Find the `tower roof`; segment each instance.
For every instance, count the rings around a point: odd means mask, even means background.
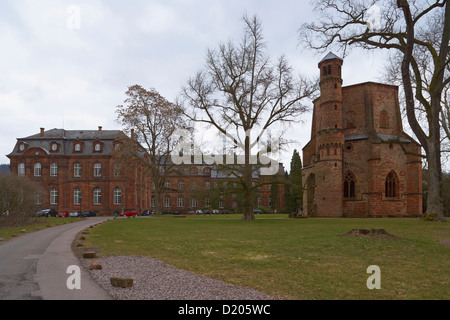
[[[332,52],[331,51],[318,63],[320,63],[327,60],[336,59],[343,60],[343,59],[339,57]]]

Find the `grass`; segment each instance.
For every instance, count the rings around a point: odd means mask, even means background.
[[[185,218],[175,218],[170,216],[154,218],[130,218],[116,219],[90,229],[85,246],[101,248],[100,255],[140,255],[156,258],[179,268],[234,284],[261,290],[277,298],[288,299],[430,299],[450,300],[450,247],[440,244],[441,240],[450,238],[450,224],[426,222],[416,219],[348,219],[344,218],[330,219],[321,218],[291,219],[284,215],[258,215],[255,221],[240,222],[241,215],[189,216]],[[337,236],[356,228],[382,229],[402,239],[399,241]],[[365,272],[370,265],[378,265],[381,270],[381,290],[369,290],[365,283],[370,274]]]
[[[13,227],[8,227],[4,228],[0,227],[0,238],[7,240],[23,234],[22,230],[24,230],[28,233],[59,225],[67,223],[75,222],[80,221],[80,218],[49,218],[44,217],[40,218],[32,219],[27,224],[19,226]]]

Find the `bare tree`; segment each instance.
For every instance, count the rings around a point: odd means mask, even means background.
[[[170,102],[162,96],[154,89],[147,90],[139,85],[129,86],[124,104],[117,107],[118,122],[124,126],[126,132],[131,136],[131,140],[125,140],[120,149],[115,152],[115,157],[125,171],[138,165],[141,171],[141,177],[150,176],[155,203],[154,209],[157,214],[161,212],[161,196],[167,189],[166,184],[167,176],[174,166],[170,159],[170,153],[180,138],[173,134],[178,129],[186,129],[181,110],[176,105]]]
[[[253,220],[253,192],[256,186],[252,185],[252,175],[257,166],[252,165],[251,150],[259,144],[264,145],[263,149],[268,149],[262,140],[263,135],[274,124],[286,124],[294,122],[299,115],[308,109],[301,103],[307,98],[311,98],[318,88],[318,82],[301,77],[294,79],[293,72],[285,57],[281,56],[274,64],[271,60],[264,41],[261,22],[256,16],[252,17],[244,16],[244,35],[240,43],[220,43],[217,49],[207,51],[206,62],[206,68],[191,78],[183,91],[183,100],[192,108],[186,109],[187,116],[195,121],[209,125],[216,129],[230,141],[233,148],[237,146],[242,153],[243,160],[239,166],[227,166],[230,176],[239,180],[242,186],[241,190],[244,195],[244,211],[243,220]],[[283,143],[282,133],[277,137],[279,146]],[[266,153],[261,150],[257,151],[259,157]]]
[[[446,0],[425,1],[387,0],[373,0],[369,2],[356,0],[321,0],[316,2],[315,10],[321,13],[317,23],[304,24],[300,31],[301,40],[314,49],[325,50],[328,46],[336,45],[345,52],[351,46],[358,46],[368,50],[379,49],[399,50],[401,57],[401,66],[398,71],[401,75],[405,96],[407,118],[411,128],[424,149],[430,175],[426,214],[436,214],[439,221],[444,221],[442,195],[442,167],[440,154],[441,134],[442,93],[450,78],[444,76],[445,70],[449,63],[450,9]],[[428,88],[424,88],[424,74],[421,74],[421,66],[425,61],[430,79]],[[420,122],[417,116],[417,109],[425,111],[426,129]],[[439,19],[442,24],[436,24],[434,19]],[[420,104],[420,108],[415,107],[416,103]],[[440,26],[433,29],[429,26]]]
[[[14,176],[7,174],[0,174],[0,227],[24,225],[31,221],[35,215],[37,208],[37,201],[42,195],[43,191],[41,186],[33,182],[21,177]]]

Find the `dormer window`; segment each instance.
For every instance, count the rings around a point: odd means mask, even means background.
[[[82,143],[80,142],[75,142],[74,145],[74,152],[82,152]]]
[[[26,147],[26,144],[22,142],[20,144],[19,142],[18,148],[19,152],[21,152],[25,151]]]
[[[94,145],[94,152],[102,152],[102,143],[100,142],[95,142]]]
[[[52,152],[57,152],[59,148],[59,147],[58,143],[54,142],[52,142],[50,146],[51,153]]]

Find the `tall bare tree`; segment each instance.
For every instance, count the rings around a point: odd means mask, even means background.
[[[450,80],[444,77],[445,70],[449,63],[450,9],[446,0],[425,1],[387,0],[374,0],[370,1],[354,0],[321,0],[316,2],[315,10],[319,13],[318,22],[303,25],[300,31],[301,41],[315,49],[324,50],[331,46],[337,46],[345,52],[351,46],[358,46],[368,50],[381,49],[398,50],[401,55],[401,67],[397,72],[401,74],[405,97],[407,118],[412,130],[423,147],[427,161],[430,175],[426,214],[436,214],[439,221],[444,221],[442,195],[442,167],[440,154],[441,138],[440,116],[442,112],[442,92]],[[426,90],[423,85],[423,76],[420,67],[424,56],[429,57],[427,66],[431,80]],[[418,109],[425,111],[426,126],[420,124],[417,113]],[[439,19],[442,23],[436,28],[430,30],[430,26],[438,26],[434,19]],[[421,107],[416,108],[417,102]]]
[[[187,85],[183,90],[183,101],[190,105],[186,112],[189,118],[195,121],[207,124],[216,129],[230,141],[232,145],[238,147],[242,153],[243,160],[240,166],[227,166],[231,176],[239,179],[244,197],[244,209],[243,220],[253,220],[253,191],[257,186],[252,184],[252,175],[256,167],[252,163],[251,154],[254,147],[262,143],[264,133],[272,126],[277,123],[293,123],[297,117],[308,109],[301,103],[307,98],[311,97],[317,90],[317,81],[310,81],[304,77],[294,78],[292,69],[288,63],[283,55],[274,63],[270,60],[264,40],[261,21],[256,17],[243,16],[244,35],[240,43],[220,43],[217,49],[207,51],[206,62],[206,68],[189,80]],[[281,134],[277,138],[279,142],[283,141]],[[260,152],[259,156],[263,155],[263,151],[259,150],[253,154]],[[269,150],[266,144],[263,149]]]
[[[154,209],[155,213],[160,213],[161,209],[161,196],[167,189],[166,184],[167,176],[174,166],[170,159],[170,153],[174,147],[178,142],[179,137],[173,134],[178,129],[185,129],[185,122],[183,119],[181,109],[162,96],[154,88],[147,90],[139,85],[134,85],[129,87],[125,94],[126,95],[125,104],[117,106],[117,121],[122,124],[125,132],[129,133],[131,140],[125,140],[120,149],[115,152],[116,161],[120,164],[123,169],[127,171],[127,164],[138,165],[142,172],[142,176],[150,176],[155,203]]]

